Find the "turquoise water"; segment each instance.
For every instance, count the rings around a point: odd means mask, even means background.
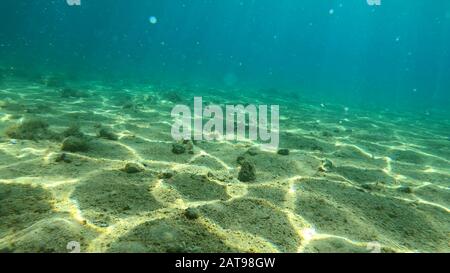
[[[450,0],[381,0],[379,7],[362,0],[80,0],[80,5],[69,5],[66,0],[1,0],[0,8],[0,252],[374,252],[450,252]],[[229,139],[216,131],[205,134],[215,139],[175,139],[171,129],[179,117],[170,114],[179,105],[192,107],[195,97],[222,110],[228,105],[279,107],[279,115],[270,112],[270,136],[276,137],[276,147],[267,148],[261,139]],[[191,117],[197,122],[202,113],[194,110]],[[244,130],[253,128],[244,116]],[[259,136],[264,124],[258,119]],[[218,118],[216,129],[225,120]],[[234,119],[227,124],[240,125]]]
[[[299,1],[283,0],[274,2],[269,0],[253,1],[238,0],[222,1],[185,0],[157,1],[81,1],[81,6],[70,6],[64,1],[18,1],[6,0],[1,3],[0,64],[4,67],[12,67],[25,73],[62,73],[83,79],[87,78],[145,80],[155,83],[169,81],[192,85],[205,83],[216,86],[230,85],[256,88],[278,93],[286,89],[316,98],[321,97],[348,103],[385,105],[427,109],[436,107],[447,108],[449,101],[450,83],[447,76],[450,72],[450,4],[447,0],[382,1],[381,6],[369,6],[366,0],[316,1],[311,0]],[[151,16],[158,20],[155,25],[148,20]]]

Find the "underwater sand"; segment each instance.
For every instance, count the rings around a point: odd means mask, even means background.
[[[80,242],[81,252],[370,252],[374,243],[379,244],[382,252],[450,252],[450,123],[448,115],[413,114],[345,108],[340,105],[305,103],[301,99],[247,92],[245,98],[227,90],[205,89],[200,92],[205,102],[228,103],[279,104],[281,115],[280,148],[289,148],[289,156],[260,150],[255,142],[195,142],[190,153],[176,154],[172,152],[171,123],[170,112],[176,101],[191,103],[195,93],[174,88],[175,93],[165,93],[157,88],[143,85],[121,87],[94,82],[70,86],[75,90],[84,90],[68,94],[44,84],[12,78],[4,79],[0,93],[0,251],[5,252],[68,252],[67,244],[72,241]],[[62,139],[13,140],[5,134],[9,127],[29,119],[45,119],[53,132],[60,133],[73,124],[80,124],[82,132],[90,137],[88,150],[81,152],[64,152],[67,162],[60,160]],[[250,182],[238,181],[239,155],[255,166],[257,180]],[[117,135],[118,141],[95,137],[100,127],[106,128]],[[122,169],[130,162],[138,164],[138,171],[130,174]]]

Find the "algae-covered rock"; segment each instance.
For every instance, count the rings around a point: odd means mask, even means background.
[[[62,153],[60,154],[55,158],[55,162],[60,162],[71,163],[72,161],[68,156],[66,153]]]
[[[30,119],[23,122],[17,125],[13,125],[6,129],[6,135],[11,138],[17,139],[34,140],[40,140],[59,139],[59,135],[49,129],[49,124],[45,120],[39,119]]]
[[[100,129],[97,134],[97,137],[115,141],[118,140],[118,136],[113,132],[110,130],[106,128],[100,128]]]
[[[397,188],[397,189],[399,192],[406,193],[410,194],[413,193],[413,189],[412,188],[408,186],[403,185]]]
[[[89,142],[86,138],[82,138],[71,136],[65,139],[62,144],[62,148],[60,148],[64,151],[73,152],[84,152],[89,150]]]
[[[187,208],[184,212],[184,214],[187,219],[194,220],[200,217],[200,214],[198,209],[190,207],[191,208]]]
[[[76,124],[74,124],[72,125],[64,131],[63,130],[62,134],[64,137],[68,137],[72,136],[74,137],[83,138],[85,133],[81,132],[80,125]]]
[[[138,173],[144,171],[144,168],[138,164],[136,163],[132,163],[130,162],[125,165],[125,166],[122,170],[123,172],[130,173]]]
[[[172,145],[172,152],[175,154],[182,154],[186,152],[186,148],[183,145],[176,143]]]
[[[289,149],[283,148],[281,150],[280,148],[277,152],[277,154],[286,156],[289,155],[290,152]]]
[[[243,182],[248,182],[253,181],[256,179],[256,175],[255,166],[251,163],[247,161],[243,161],[241,165],[241,168],[238,175],[238,179]]]

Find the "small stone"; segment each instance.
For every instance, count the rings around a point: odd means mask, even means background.
[[[238,179],[243,182],[248,182],[253,181],[256,179],[256,175],[255,166],[251,163],[247,161],[243,161],[241,165],[241,168],[238,175]]]
[[[365,183],[361,185],[361,187],[367,190],[373,190],[373,185],[369,183]]]
[[[135,163],[127,163],[123,169],[121,170],[127,173],[138,173],[143,171],[143,168],[139,165]]]
[[[248,149],[247,152],[249,155],[253,156],[257,155],[259,151],[258,148],[254,147],[252,147]]]
[[[328,170],[333,168],[333,164],[332,161],[328,160],[330,159],[325,159],[323,162],[323,167],[327,169]]]
[[[161,179],[168,179],[172,178],[174,174],[171,172],[161,172],[163,173],[159,173],[158,176]]]
[[[183,145],[176,143],[172,145],[172,152],[175,154],[182,154],[186,152],[186,148]]]
[[[398,188],[397,189],[399,192],[411,194],[413,191],[411,187],[407,186],[401,186]]]
[[[72,161],[68,156],[66,153],[62,153],[56,157],[55,162],[62,162],[62,161],[66,163],[71,163]]]
[[[63,151],[74,152],[81,152],[89,150],[89,145],[87,140],[83,138],[81,138],[70,136],[63,141],[62,145],[62,149]]]
[[[277,154],[286,156],[289,155],[290,152],[289,149],[283,148],[284,149],[279,149],[277,152]]]
[[[118,140],[118,136],[114,133],[108,129],[106,128],[101,128],[98,133],[97,136],[100,138],[102,138],[115,141]]]
[[[236,162],[240,165],[245,161],[245,157],[243,156],[238,156],[236,160]]]
[[[198,209],[194,208],[188,208],[184,211],[184,215],[185,215],[187,219],[192,220],[198,219],[200,217],[200,213],[199,213]]]
[[[15,139],[11,139],[10,142],[10,144],[14,144],[13,145],[17,144],[17,140]]]

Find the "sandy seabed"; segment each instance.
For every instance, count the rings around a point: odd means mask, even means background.
[[[206,89],[202,91],[204,103],[229,104],[280,104],[280,148],[289,149],[288,156],[260,149],[257,142],[199,141],[178,144],[176,153],[170,132],[172,121],[170,111],[176,103],[190,103],[196,93],[181,90],[162,91],[143,86],[114,86],[93,82],[74,85],[68,88],[10,78],[3,81],[0,92],[0,251],[5,252],[68,252],[68,242],[79,242],[81,252],[370,252],[378,249],[383,252],[450,252],[450,123],[448,115],[425,115],[343,108],[339,105],[305,103],[299,98],[249,92],[230,92],[226,90]],[[83,149],[69,148],[62,152],[63,143],[71,136],[68,128],[77,128],[82,135]],[[255,169],[255,181],[242,182],[238,179],[242,161],[249,162]],[[39,120],[37,131],[21,131],[20,123]]]

